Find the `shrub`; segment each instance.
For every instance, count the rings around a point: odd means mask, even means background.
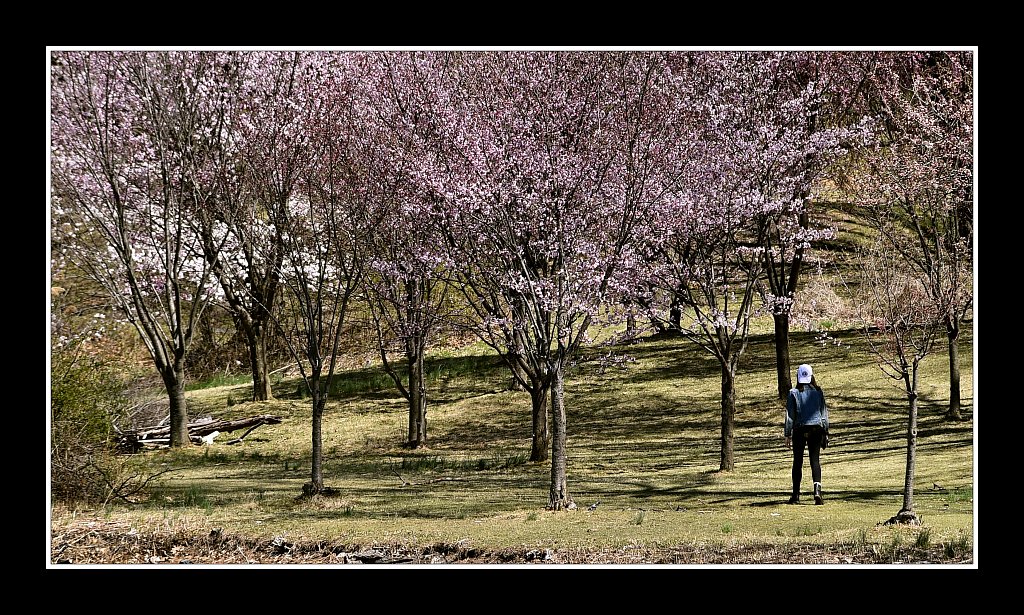
[[[52,495],[56,500],[68,503],[81,502],[105,502],[132,489],[138,469],[132,462],[117,455],[114,450],[116,426],[124,424],[127,419],[127,383],[109,361],[88,353],[82,343],[64,346],[56,345],[51,354],[51,447],[50,451]]]
[[[823,274],[819,267],[817,271],[809,272],[805,283],[799,292],[798,299],[794,304],[791,313],[791,322],[796,327],[803,328],[808,331],[828,331],[845,325],[854,318],[849,303],[836,293],[832,285]]]
[[[970,552],[972,548],[971,535],[964,530],[960,530],[954,538],[948,541],[942,543],[943,550],[946,557],[951,558],[958,558]]]

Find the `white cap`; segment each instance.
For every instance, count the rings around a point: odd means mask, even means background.
[[[813,371],[810,365],[806,364],[802,364],[798,367],[797,374],[797,382],[801,384],[810,383],[813,375]]]

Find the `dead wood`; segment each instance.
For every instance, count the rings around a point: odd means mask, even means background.
[[[204,417],[188,424],[189,439],[195,444],[203,444],[202,437],[217,432],[222,433],[228,433],[242,429],[247,429],[240,437],[229,440],[227,444],[235,444],[240,442],[259,426],[282,423],[282,417],[274,415],[264,414],[244,418],[231,420],[215,419],[211,417]],[[122,449],[131,452],[137,452],[145,448],[159,448],[169,446],[170,440],[170,427],[161,425],[123,432],[119,443]]]

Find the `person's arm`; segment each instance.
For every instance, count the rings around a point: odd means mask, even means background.
[[[792,432],[796,410],[796,404],[793,391],[790,391],[787,401],[786,413],[784,425],[784,432],[787,447],[791,445]]]
[[[828,410],[824,394],[819,391],[821,395],[821,407],[822,425],[825,431],[829,431],[829,417]]]

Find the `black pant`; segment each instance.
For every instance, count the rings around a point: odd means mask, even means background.
[[[794,428],[792,479],[794,495],[799,493],[802,474],[803,451],[806,445],[808,450],[812,472],[813,482],[821,483],[821,470],[819,457],[820,453],[823,429],[820,425],[804,425]]]

